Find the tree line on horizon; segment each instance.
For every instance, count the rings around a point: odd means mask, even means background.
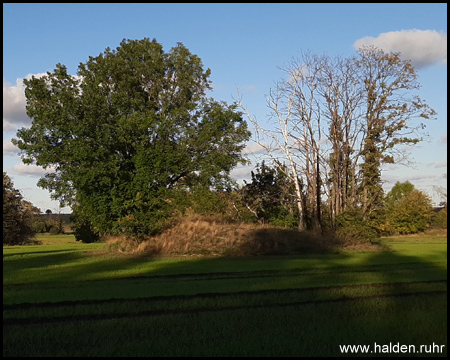
[[[216,192],[212,191],[197,193],[195,198],[190,203],[190,210],[196,214],[231,222],[266,224],[282,228],[294,229],[298,228],[297,206],[288,192],[290,185],[284,173],[273,167],[267,166],[264,161],[251,172],[252,181],[228,191]],[[377,229],[372,228],[354,213],[347,213],[338,217],[337,229],[333,234],[348,243],[358,243],[372,241],[379,235],[412,234],[434,228],[441,229],[447,227],[447,202],[441,203],[442,208],[433,208],[427,194],[415,188],[408,180],[402,183],[398,182],[384,197],[385,211]],[[24,200],[19,190],[15,189],[9,176],[4,171],[3,176],[3,245],[20,245],[34,242],[33,237],[38,233],[61,234],[65,232],[60,214],[53,214],[47,210],[44,214],[28,201]],[[92,231],[91,225],[79,223],[77,217],[71,216],[71,225],[77,239],[83,242],[94,242],[100,239],[99,235]]]
[[[422,140],[420,133],[425,125],[413,123],[418,119],[431,119],[436,112],[411,91],[419,88],[416,73],[410,62],[401,60],[399,53],[386,53],[374,47],[361,48],[353,58],[319,56],[308,53],[285,68],[288,78],[280,81],[267,99],[274,123],[268,130],[249,114],[241,100],[230,105],[206,96],[211,88],[210,69],[204,70],[201,59],[179,43],[167,53],[155,39],[140,40],[123,40],[116,50],[108,49],[78,66],[77,76],[69,75],[64,65],[57,64],[55,70],[42,77],[24,80],[28,116],[33,119],[32,127],[19,129],[13,143],[21,149],[23,163],[55,169],[39,180],[38,185],[50,191],[52,198],[73,209],[75,230],[96,238],[101,235],[120,234],[141,239],[161,232],[173,217],[193,209],[197,212],[221,214],[233,221],[268,222],[276,225],[320,232],[371,234],[375,236],[392,231],[385,223],[386,216],[401,199],[385,196],[381,184],[381,164],[406,161],[399,146],[415,144]],[[248,163],[241,151],[251,136],[244,114],[254,126],[258,143],[265,148],[270,165],[265,162],[258,164],[250,182],[240,187],[231,179],[230,172],[237,164]],[[405,184],[399,184],[405,199],[430,211],[430,200],[425,194]],[[396,228],[406,233],[424,230],[422,225],[415,228]]]

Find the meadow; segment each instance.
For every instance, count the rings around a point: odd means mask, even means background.
[[[102,243],[86,244],[76,242],[73,235],[37,236],[43,245],[3,246],[3,356],[313,356],[447,356],[447,237],[439,234],[434,236],[393,237],[382,239],[382,247],[375,251],[364,250],[340,251],[316,254],[249,256],[234,257],[230,256],[149,256],[106,253]],[[416,352],[376,352],[374,345],[415,345]],[[343,345],[369,345],[368,353],[340,351]],[[428,345],[419,353],[420,345]]]

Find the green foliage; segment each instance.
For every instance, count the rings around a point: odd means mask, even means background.
[[[287,169],[285,166],[281,165],[275,168],[268,167],[263,160],[262,164],[257,164],[255,171],[250,172],[252,179],[250,183],[246,183],[240,190],[242,196],[242,200],[247,208],[255,217],[258,221],[265,222],[278,226],[292,228],[298,227],[298,210],[295,201],[293,184],[286,175]]]
[[[38,214],[39,210],[30,203],[24,200],[19,190],[15,189],[13,183],[5,171],[3,174],[3,245],[17,245],[29,243],[31,242],[35,235],[35,231],[30,224],[34,216]]]
[[[57,234],[63,234],[64,232],[63,222],[60,214],[56,215],[52,215],[52,214],[46,211],[46,216],[41,215],[39,214],[33,217],[29,222],[29,224],[36,233],[40,233],[51,232],[51,229],[54,228],[53,232],[57,231]]]
[[[387,205],[389,206],[393,205],[404,197],[407,196],[412,193],[415,189],[414,185],[408,181],[402,182],[404,183],[396,182],[396,183],[391,190],[386,196],[385,200]]]
[[[42,220],[38,217],[34,217],[30,222],[30,226],[36,234],[37,233],[44,233],[48,231],[47,227],[46,226],[46,222]]]
[[[189,197],[189,202],[188,202],[191,206],[192,211],[196,214],[207,216],[212,216],[216,215],[224,217],[226,212],[227,206],[227,193],[215,191],[209,189],[204,187],[199,187],[192,192]]]
[[[99,241],[100,237],[93,227],[89,220],[84,217],[78,213],[74,213],[71,218],[71,228],[77,241],[85,243],[91,243]]]
[[[425,231],[430,225],[432,213],[431,199],[424,193],[414,188],[412,184],[408,182],[402,183],[397,182],[391,191],[387,194],[386,199],[388,225],[396,232],[402,234],[410,234]]]
[[[298,228],[298,217],[296,217],[292,214],[288,212],[284,209],[280,209],[280,212],[276,215],[279,215],[277,217],[273,217],[269,220],[269,224],[273,225],[274,226],[293,229]]]
[[[60,229],[59,231],[58,227],[54,226],[52,226],[49,231],[49,232],[51,235],[55,235],[60,234]]]
[[[24,163],[34,162],[45,168],[53,165],[57,170],[40,179],[38,185],[49,190],[55,199],[59,199],[62,204],[77,205],[98,233],[111,233],[135,236],[151,235],[159,231],[168,217],[177,209],[176,199],[180,190],[191,191],[197,187],[221,188],[229,179],[229,171],[243,160],[241,152],[250,133],[235,105],[230,105],[207,98],[206,93],[211,88],[209,79],[210,69],[204,70],[201,59],[179,43],[166,54],[160,43],[146,38],[142,40],[123,40],[116,50],[108,49],[78,66],[78,77],[69,75],[65,66],[57,63],[56,69],[43,77],[24,80],[28,116],[34,120],[31,128],[19,130],[13,142],[21,149]]]
[[[364,216],[362,209],[349,209],[340,214],[336,218],[336,235],[340,240],[351,243],[361,243],[372,242],[376,240],[378,236],[376,229],[369,225]]]
[[[447,228],[447,207],[444,208],[436,213],[433,212],[432,218],[431,219],[433,228]]]

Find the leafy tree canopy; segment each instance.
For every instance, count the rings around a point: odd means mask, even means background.
[[[269,221],[273,224],[289,227],[299,226],[296,220],[297,214],[296,200],[293,195],[295,191],[294,186],[286,174],[288,170],[284,164],[279,164],[275,167],[267,166],[264,160],[262,163],[256,165],[256,170],[251,172],[251,182],[248,183],[244,180],[245,185],[239,190],[243,201],[247,209],[255,216],[257,220]]]
[[[57,64],[55,70],[43,77],[24,80],[28,116],[34,120],[30,129],[19,129],[14,143],[21,149],[23,162],[32,163],[55,170],[39,180],[38,185],[49,190],[55,199],[59,199],[62,205],[72,205],[74,211],[84,218],[88,218],[98,232],[128,233],[134,235],[150,234],[158,229],[159,223],[173,213],[175,194],[200,186],[219,187],[229,180],[229,171],[242,160],[241,152],[250,134],[235,104],[231,105],[208,98],[205,93],[211,89],[209,69],[204,70],[201,59],[180,43],[166,53],[157,41],[146,38],[142,40],[123,40],[116,50],[109,49],[79,65],[77,76],[68,75],[65,65]]]
[[[416,189],[410,182],[407,181],[403,183],[397,182],[392,189],[386,196],[387,216],[388,223],[396,233],[407,234],[421,232],[426,230],[430,225],[432,214],[432,210],[431,199],[424,193]]]
[[[409,182],[409,181],[402,182],[404,183],[397,182],[391,190],[386,196],[386,202],[390,205],[395,203],[405,196],[406,196],[411,193],[415,189],[414,185]]]

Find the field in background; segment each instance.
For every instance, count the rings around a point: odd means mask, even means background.
[[[386,246],[385,251],[344,251],[331,253],[278,256],[229,257],[170,257],[108,254],[103,251],[103,244],[84,244],[75,241],[73,235],[38,236],[44,245],[3,247],[3,356],[349,356],[340,352],[339,345],[403,344],[408,345],[445,345],[443,353],[405,354],[411,356],[418,355],[447,356],[447,234],[431,235],[381,239]]]

